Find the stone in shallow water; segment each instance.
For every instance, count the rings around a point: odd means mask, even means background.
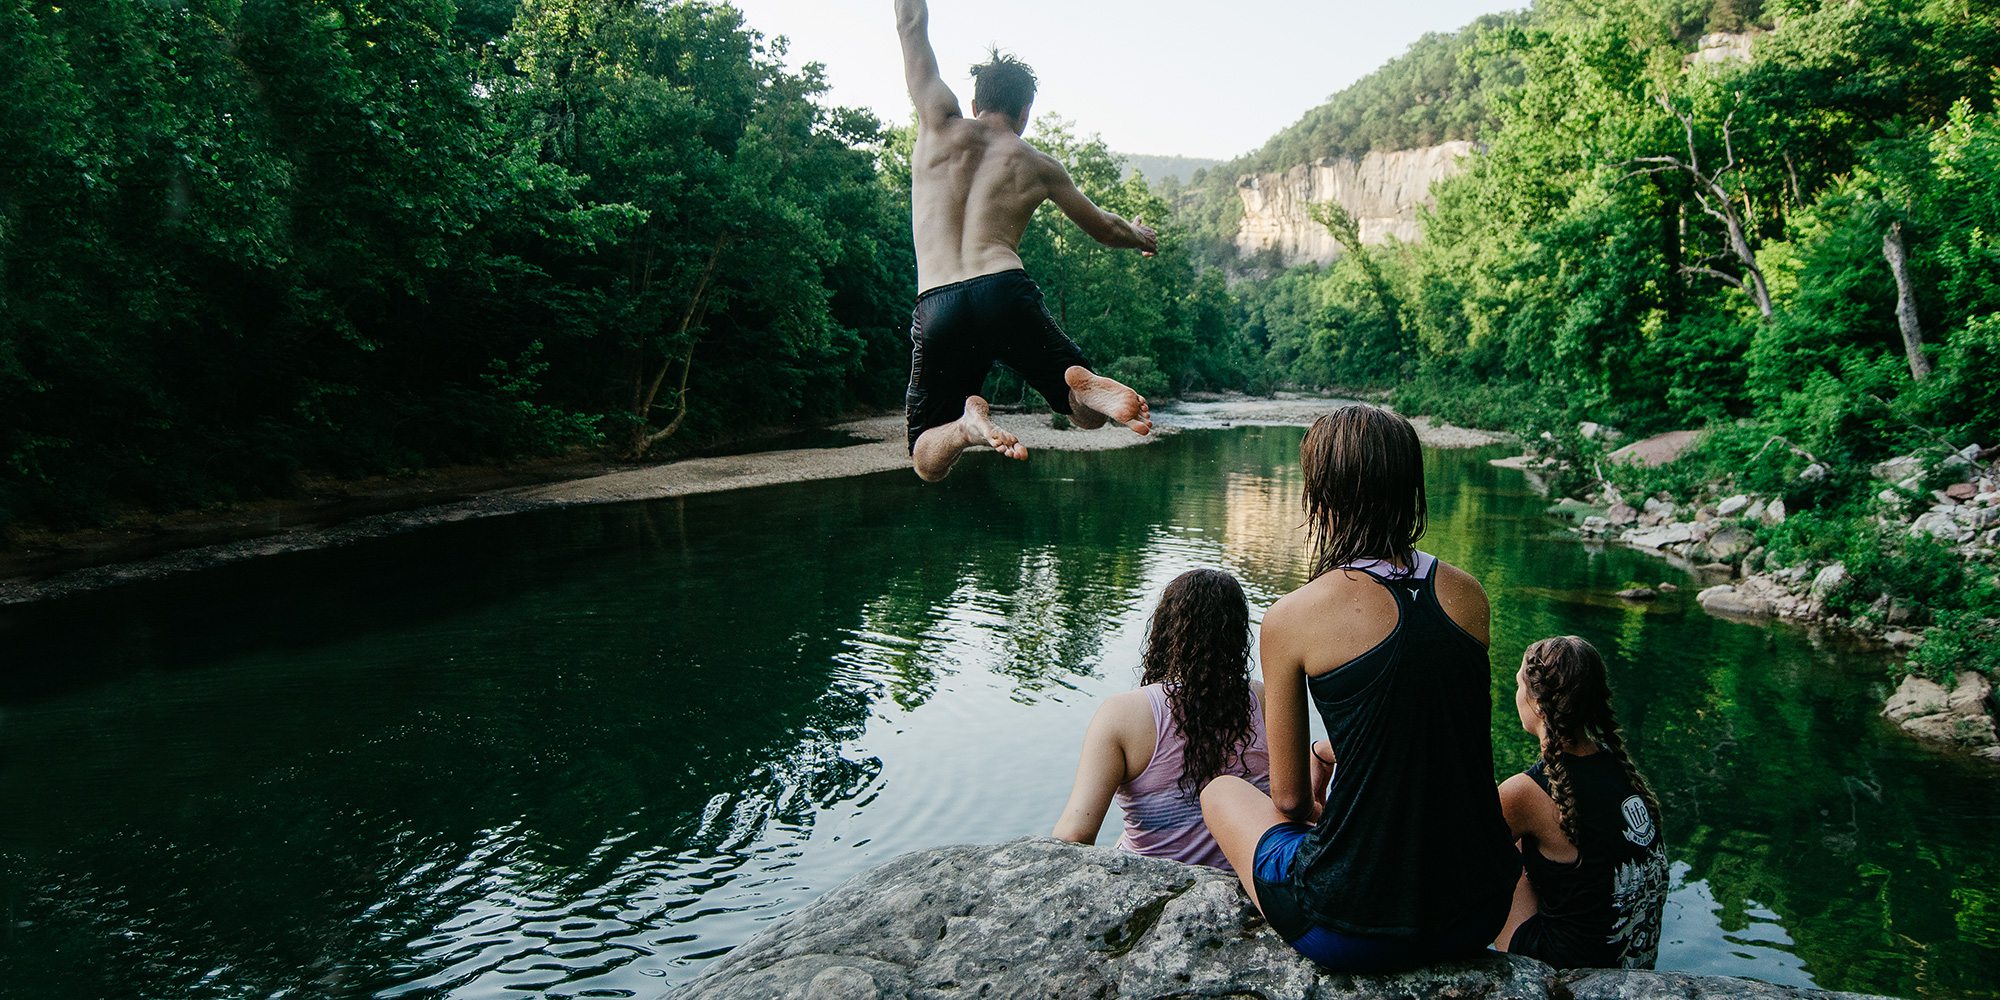
[[[1993,718],[1987,713],[1987,704],[1992,692],[1991,684],[1981,675],[1972,671],[1961,671],[1950,689],[1925,678],[1907,675],[1888,701],[1881,713],[1912,734],[1931,741],[1977,747],[1991,746],[2000,741]]]
[[[1959,715],[1942,713],[1910,719],[1900,724],[1904,730],[1920,738],[1934,742],[1972,747],[1994,746],[2000,739],[1992,718],[1984,715]]]
[[[1095,1000],[1163,1000],[1187,997],[1309,997],[1325,1000],[1455,997],[1495,1000],[1686,1000],[1739,997],[1804,1000],[1831,996],[1720,977],[1605,971],[1560,973],[1541,962],[1489,952],[1478,959],[1379,977],[1323,973],[1278,938],[1253,908],[1234,877],[1218,871],[1032,837],[994,846],[943,847],[906,854],[835,889],[733,951],[672,996],[683,1000],[797,1000],[825,996],[868,998],[1091,998]]]
[[[1740,616],[1765,616],[1774,613],[1775,605],[1771,600],[1758,594],[1741,590],[1734,585],[1723,584],[1707,588],[1698,593],[1697,601],[1706,610],[1714,614]]]

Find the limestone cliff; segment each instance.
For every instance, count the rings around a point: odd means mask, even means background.
[[[1431,203],[1431,183],[1460,171],[1462,158],[1474,150],[1472,142],[1455,141],[1425,148],[1367,153],[1359,157],[1330,157],[1282,171],[1246,175],[1238,180],[1237,192],[1245,212],[1234,242],[1245,255],[1276,248],[1286,264],[1332,261],[1341,251],[1334,238],[1308,215],[1309,205],[1336,201],[1356,219],[1363,243],[1378,245],[1391,237],[1408,242],[1420,238],[1417,209]]]
[[[1720,32],[1704,35],[1699,39],[1696,50],[1688,55],[1685,61],[1690,64],[1724,64],[1749,62],[1753,55],[1753,45],[1759,33],[1733,33]]]

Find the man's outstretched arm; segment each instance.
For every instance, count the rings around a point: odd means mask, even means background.
[[[1157,233],[1137,220],[1127,220],[1098,206],[1083,194],[1059,162],[1048,157],[1046,179],[1049,198],[1074,222],[1090,236],[1101,244],[1116,248],[1137,249],[1149,257],[1157,251]]]
[[[926,0],[896,0],[897,25],[903,54],[907,87],[922,123],[928,123],[962,115],[957,98],[941,78],[935,54],[928,38],[928,13]]]

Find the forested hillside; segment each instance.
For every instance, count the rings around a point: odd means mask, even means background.
[[[709,5],[408,0],[302,4],[278,0],[201,0],[180,4],[29,4],[0,5],[0,132],[9,147],[0,204],[0,516],[64,525],[90,521],[128,503],[167,508],[283,491],[298,470],[354,474],[544,451],[580,442],[636,454],[676,431],[708,435],[733,419],[770,423],[896,397],[902,288],[910,268],[904,210],[875,174],[876,121],[814,105],[818,77],[781,70],[731,9]]]
[[[1941,616],[1994,617],[2000,606],[1994,582],[1930,536],[1912,537],[1878,505],[1932,502],[1926,489],[1880,499],[1868,465],[1907,451],[1936,457],[1951,449],[2000,443],[2000,25],[2000,7],[1949,0],[1775,0],[1762,6],[1650,0],[1549,0],[1499,34],[1519,82],[1487,96],[1493,119],[1465,173],[1437,185],[1421,243],[1360,248],[1325,269],[1305,268],[1234,288],[1263,376],[1274,384],[1385,386],[1407,410],[1541,435],[1581,473],[1593,469],[1594,446],[1576,435],[1580,420],[1614,423],[1633,433],[1706,426],[1712,431],[1695,455],[1658,474],[1610,468],[1631,496],[1716,480],[1737,491],[1784,497],[1796,515],[1767,539],[1773,558],[1843,560],[1859,581],[1848,600],[1896,593]],[[1747,61],[1690,60],[1698,34],[1719,25],[1755,31]]]
[[[1184,185],[1193,179],[1196,174],[1220,165],[1221,161],[1211,159],[1173,155],[1121,154],[1124,162],[1124,175],[1129,176],[1135,174],[1141,175],[1154,185],[1164,187],[1170,182],[1175,185]]]
[[[907,321],[914,288],[906,173],[894,164],[900,134],[867,114],[825,105],[818,66],[792,71],[735,9],[721,3],[620,0],[195,0],[173,4],[0,3],[0,503],[0,525],[79,526],[131,509],[169,510],[291,491],[302,472],[349,476],[584,448],[613,457],[644,457],[865,408],[898,407],[908,369]],[[1024,250],[1088,351],[1162,392],[1161,362],[1185,382],[1228,335],[1219,281],[1198,282],[1184,252],[1111,263],[1048,218]],[[1163,218],[1143,183],[1125,183],[1102,144],[1043,129],[1097,196]]]
[[[1689,62],[1695,38],[1719,16],[1741,25],[1741,3],[1696,16],[1674,0],[1561,0],[1498,33],[1521,79],[1490,97],[1495,118],[1466,174],[1439,185],[1421,244],[1385,246],[1237,289],[1270,376],[1281,383],[1398,385],[1417,402],[1469,419],[1517,420],[1533,412],[1544,426],[1584,413],[1644,430],[1711,418],[1765,416],[1805,444],[1837,453],[1929,433],[1991,441],[2000,431],[1988,366],[2000,289],[1996,277],[1996,62],[2000,62],[2000,13],[1947,0],[1788,1],[1755,10],[1754,58],[1744,63]],[[1899,322],[1899,299],[1915,307]]]

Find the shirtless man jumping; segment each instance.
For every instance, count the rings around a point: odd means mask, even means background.
[[[996,426],[979,391],[996,360],[1017,372],[1054,409],[1087,430],[1114,419],[1142,436],[1151,431],[1148,403],[1129,387],[1091,371],[1078,347],[1049,315],[1038,288],[1024,271],[1017,247],[1038,205],[1049,199],[1098,243],[1152,254],[1158,246],[1153,229],[1100,209],[1078,189],[1061,163],[1022,140],[1037,83],[1029,66],[996,52],[990,62],[974,68],[975,90],[970,119],[941,77],[929,38],[926,0],[895,0],[908,89],[918,111],[919,127],[913,154],[913,230],[920,292],[912,321],[912,370],[906,397],[908,439],[915,471],[927,482],[941,481],[964,450],[987,447],[1019,461],[1028,455],[1016,436]]]

